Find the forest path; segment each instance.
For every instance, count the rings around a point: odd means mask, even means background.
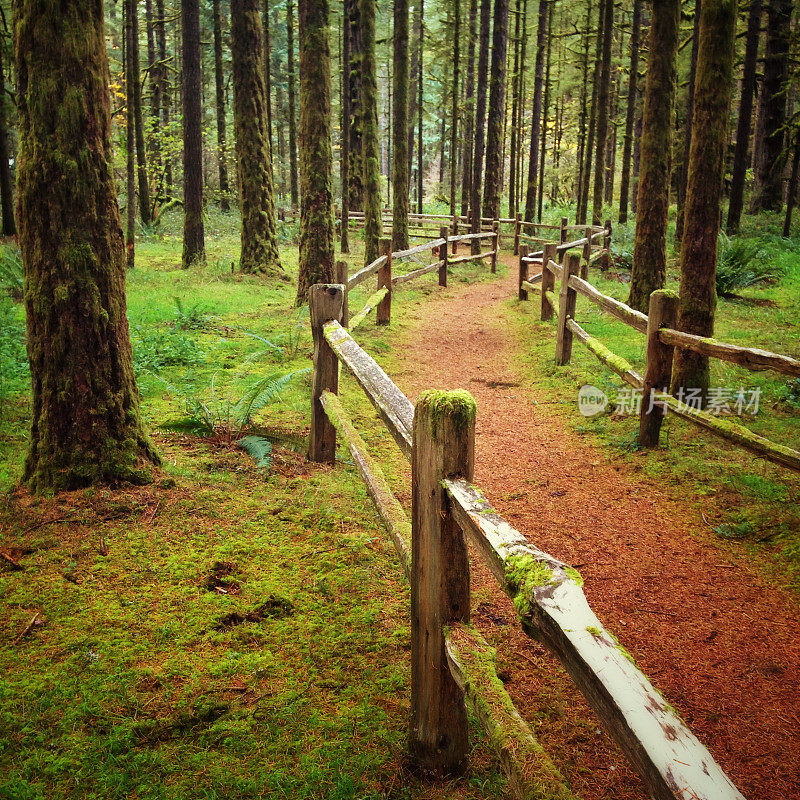
[[[433,295],[420,307],[411,330],[402,336],[403,368],[400,383],[413,399],[425,388],[466,388],[477,400],[476,481],[503,516],[538,546],[582,571],[586,596],[597,614],[681,715],[749,800],[783,800],[800,797],[800,630],[797,599],[767,584],[743,558],[715,546],[694,504],[670,499],[650,480],[581,441],[560,418],[548,415],[521,386],[513,355],[516,343],[504,303],[517,292],[514,268],[508,277]],[[511,696],[579,796],[586,798],[639,798],[648,796],[567,676],[541,646],[526,637],[515,622],[515,613],[490,574],[473,559],[474,621],[498,647],[498,668]]]

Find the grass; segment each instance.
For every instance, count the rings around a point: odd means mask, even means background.
[[[577,413],[578,388],[588,382],[603,390],[613,404],[625,387],[616,375],[600,364],[588,350],[575,341],[571,363],[563,368],[554,366],[555,324],[539,322],[537,302],[522,304],[508,300],[514,327],[521,341],[518,362],[533,391],[554,413],[562,415],[576,432],[605,447],[609,458],[622,457],[660,486],[700,506],[711,529],[732,525],[744,526],[749,533],[738,538],[775,581],[800,590],[800,477],[728,444],[671,415],[666,418],[662,432],[662,447],[645,453],[637,448],[638,417],[608,413],[587,419]],[[779,234],[781,221],[776,217],[750,218],[739,239],[771,267],[770,273],[784,276],[737,289],[738,298],[718,298],[715,334],[717,339],[745,346],[753,346],[800,358],[800,240],[782,240]],[[800,417],[796,400],[798,393],[797,383],[773,372],[754,372],[712,359],[712,386],[761,391],[758,415],[745,415],[741,422],[757,434],[800,449]],[[575,320],[613,352],[644,371],[644,338],[579,296]],[[623,257],[620,268],[604,274],[592,269],[590,279],[601,291],[625,302],[629,289]],[[633,250],[633,224],[615,231],[614,245],[623,256]],[[678,289],[678,257],[671,251],[668,266],[668,288]]]
[[[505,791],[497,764],[473,722],[471,770],[459,780],[432,784],[408,771],[404,759],[409,703],[409,594],[390,544],[358,474],[347,459],[333,469],[305,462],[311,376],[304,373],[285,386],[279,398],[260,409],[245,432],[271,441],[271,470],[260,468],[226,428],[240,399],[263,377],[308,368],[312,347],[304,313],[294,309],[294,285],[243,277],[230,271],[238,250],[237,218],[211,213],[207,222],[208,266],[186,272],[180,269],[180,219],[171,214],[154,233],[137,240],[137,268],[128,275],[128,309],[143,412],[166,465],[157,482],[149,487],[86,490],[37,499],[16,488],[26,445],[29,408],[21,306],[0,300],[0,546],[25,569],[0,566],[0,798],[400,798],[501,798]],[[408,497],[407,463],[388,443],[366,398],[345,378],[342,391],[368,442],[387,454],[387,472],[402,496]],[[193,403],[202,402],[218,424],[215,435],[200,436],[170,427],[191,417]],[[384,332],[369,322],[359,331],[373,354],[388,351]],[[433,290],[435,276],[403,293],[411,308]],[[296,248],[288,243],[281,252],[288,272],[297,273]],[[351,297],[355,311],[368,289]]]

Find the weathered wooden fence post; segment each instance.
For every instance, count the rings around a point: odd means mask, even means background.
[[[605,231],[603,239],[603,243],[604,253],[601,259],[601,270],[605,271],[609,269],[611,261],[610,257],[610,253],[612,230],[612,223],[610,219],[606,220],[604,225]]]
[[[583,247],[583,252],[580,270],[580,277],[585,280],[588,280],[589,270],[589,263],[592,253],[592,239],[593,229],[591,226],[587,226],[584,230],[584,235],[587,240]]]
[[[522,215],[518,212],[515,216],[515,222],[514,245],[514,256],[519,254],[520,239],[521,231],[521,223]]]
[[[468,752],[467,718],[463,692],[456,684],[449,670],[445,653],[444,626],[457,622],[469,622],[469,557],[463,534],[451,514],[442,483],[444,477],[459,476],[473,480],[476,402],[464,391],[447,392],[431,391],[422,394],[416,405],[413,428],[412,489],[411,660],[411,716],[409,747],[412,755],[423,768],[442,774],[455,773],[462,767]]]
[[[341,323],[346,329],[349,325],[349,299],[348,276],[348,263],[342,260],[335,263],[335,278],[337,283],[344,285],[342,318]]]
[[[668,290],[656,290],[650,294],[648,319],[646,353],[646,364],[640,413],[639,446],[650,448],[658,446],[662,422],[666,410],[662,404],[652,402],[653,392],[669,391],[671,382],[674,347],[661,342],[658,335],[659,328],[674,327],[677,318],[678,304],[678,294]]]
[[[567,233],[568,218],[562,217],[560,224],[560,233],[559,244],[563,244],[567,242],[567,238],[568,232]]]
[[[376,325],[387,325],[390,323],[391,309],[392,285],[392,242],[390,238],[381,239],[380,246],[381,255],[386,255],[386,263],[378,270],[378,289],[385,287],[388,290],[386,296],[381,300],[376,309]]]
[[[541,313],[541,320],[546,321],[551,319],[554,312],[554,308],[551,301],[551,295],[548,295],[548,290],[552,293],[555,288],[555,275],[547,268],[548,262],[556,260],[556,243],[546,243],[543,248],[541,290],[542,290]]]
[[[452,221],[452,236],[457,238],[458,234],[459,224],[459,219],[457,215],[454,215]],[[452,250],[453,256],[457,254],[458,247],[458,243],[454,241],[452,244]]]
[[[518,290],[518,299],[521,301],[528,301],[528,294],[527,290],[523,288],[523,282],[528,280],[529,274],[529,264],[526,260],[529,253],[529,248],[523,244],[519,249],[519,267]]]
[[[493,237],[492,239],[494,246],[491,257],[491,273],[497,273],[497,262],[500,243],[499,224],[496,220],[492,222],[492,229]]]
[[[559,301],[559,313],[555,361],[558,366],[568,364],[571,358],[572,342],[572,333],[567,326],[567,320],[575,315],[576,300],[577,292],[569,286],[569,277],[578,274],[580,267],[580,256],[575,253],[568,253],[564,259]]]
[[[448,252],[448,239],[449,233],[447,225],[440,228],[440,238],[444,238],[444,244],[439,249],[439,259],[441,263],[438,272],[438,285],[442,287],[447,287],[447,274]]]
[[[323,410],[320,400],[322,393],[327,390],[334,394],[338,393],[339,366],[337,356],[324,338],[323,329],[324,324],[332,320],[341,321],[344,296],[344,287],[336,285],[317,284],[311,287],[309,298],[310,317],[314,346],[311,422],[311,428],[309,444],[309,461],[334,463],[336,448],[336,430]]]

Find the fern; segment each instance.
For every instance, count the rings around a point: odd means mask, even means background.
[[[251,435],[237,440],[236,444],[246,451],[255,461],[257,467],[269,470],[272,465],[272,443],[263,437]]]
[[[0,247],[0,285],[6,289],[13,299],[18,301],[22,300],[24,292],[24,271],[21,256],[19,249],[13,246],[4,245]]]
[[[251,423],[253,416],[278,397],[288,384],[297,377],[310,372],[310,368],[306,368],[279,375],[269,375],[255,382],[235,405],[233,411],[233,415],[239,425],[243,427]]]

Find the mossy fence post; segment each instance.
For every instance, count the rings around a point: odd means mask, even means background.
[[[346,261],[340,260],[335,263],[335,278],[337,283],[344,286],[342,318],[341,324],[346,328],[349,326],[349,300],[348,277],[348,265]]]
[[[499,223],[496,219],[492,223],[492,230],[493,236],[492,240],[494,245],[491,257],[491,273],[497,273],[497,263],[500,244]]]
[[[452,219],[452,236],[457,238],[459,227],[459,219],[457,215],[454,215]],[[452,251],[453,255],[457,255],[458,246],[458,242],[454,241],[452,244]]]
[[[311,425],[308,456],[310,461],[334,463],[336,447],[336,431],[323,409],[320,398],[325,390],[337,395],[339,370],[338,358],[324,337],[323,328],[324,324],[332,320],[341,322],[345,287],[340,285],[315,284],[311,288],[309,297],[310,317],[314,347],[312,394]]]
[[[658,334],[661,327],[674,327],[677,317],[679,300],[676,293],[666,290],[657,290],[650,294],[648,319],[646,353],[646,364],[640,413],[639,446],[650,448],[658,446],[661,426],[666,409],[662,403],[651,403],[652,393],[659,391],[669,391],[671,382],[674,347],[661,342]]]
[[[458,622],[468,623],[470,605],[469,556],[462,530],[452,515],[443,485],[444,478],[457,476],[472,481],[474,472],[475,406],[473,398],[466,392],[429,391],[422,394],[416,406],[413,427],[412,473],[411,676],[411,717],[408,749],[421,768],[443,775],[456,773],[462,768],[468,753],[467,716],[463,692],[452,677],[445,653],[445,626]]]
[[[558,366],[569,364],[571,358],[572,344],[572,333],[567,326],[567,319],[574,318],[575,314],[577,291],[569,286],[569,277],[578,274],[580,267],[580,257],[576,252],[566,253],[564,260],[559,300],[559,313],[555,361]]]
[[[547,268],[547,264],[551,261],[555,261],[557,256],[557,247],[555,243],[545,243],[543,248],[541,290],[542,295],[541,300],[541,321],[548,321],[553,317],[554,309],[552,302],[552,294],[555,289],[555,275]]]
[[[526,260],[528,256],[529,250],[528,246],[522,245],[519,249],[519,267],[518,290],[518,299],[521,301],[528,301],[528,294],[527,290],[523,288],[523,282],[528,280],[529,274],[529,264]]]
[[[514,249],[513,254],[518,256],[519,252],[520,240],[521,228],[522,214],[518,212],[515,217]]]
[[[559,244],[564,244],[567,240],[568,231],[567,233],[568,217],[562,217],[560,223],[560,233]]]
[[[381,300],[376,309],[376,325],[386,325],[390,324],[392,291],[392,239],[386,238],[380,240],[380,254],[386,256],[386,263],[382,266],[378,272],[378,283],[377,288],[380,289],[385,287],[387,290],[386,296]]]
[[[444,238],[444,244],[439,247],[439,258],[440,264],[438,272],[438,285],[441,287],[446,287],[447,285],[448,248],[448,238],[449,234],[447,225],[440,227],[440,238]]]
[[[589,272],[589,264],[592,253],[592,240],[593,230],[592,226],[587,226],[584,230],[584,237],[586,238],[586,242],[583,247],[583,257],[580,270],[580,277],[585,280],[588,280]]]
[[[601,258],[600,265],[601,270],[605,271],[609,269],[611,261],[610,256],[610,252],[612,233],[612,223],[610,219],[606,219],[604,226],[603,247],[604,252]]]

